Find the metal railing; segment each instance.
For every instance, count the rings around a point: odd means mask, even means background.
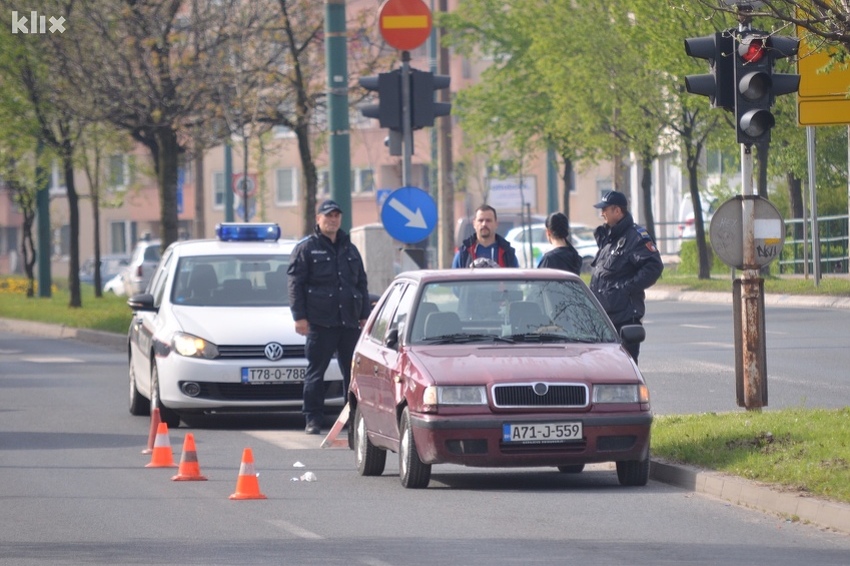
[[[848,215],[828,216],[818,218],[818,232],[820,259],[820,272],[824,274],[848,274],[848,265],[850,261],[848,254]],[[809,229],[811,223],[806,223],[804,231],[804,219],[785,219],[786,237],[781,257],[779,261],[779,274],[796,274],[813,273],[812,237]]]

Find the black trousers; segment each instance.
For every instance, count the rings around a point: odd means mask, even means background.
[[[308,363],[303,389],[303,411],[307,422],[321,423],[324,417],[324,375],[335,353],[344,382],[343,395],[347,395],[350,380],[351,364],[354,349],[360,334],[360,329],[340,327],[324,327],[311,324],[309,333],[306,340],[305,351]]]

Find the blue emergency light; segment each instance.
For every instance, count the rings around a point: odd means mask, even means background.
[[[281,230],[279,226],[275,223],[221,223],[216,226],[216,235],[220,241],[276,241],[280,238]]]

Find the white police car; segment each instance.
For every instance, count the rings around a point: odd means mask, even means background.
[[[135,295],[127,301],[134,312],[128,335],[129,349],[129,408],[132,415],[148,415],[151,407],[159,407],[161,420],[173,428],[179,426],[181,414],[302,410],[302,385],[306,370],[305,339],[296,333],[289,304],[286,273],[291,252],[297,241],[279,239],[281,230],[277,224],[227,223],[216,227],[217,239],[174,242],[166,249],[153,277],[148,293]],[[333,360],[325,376],[326,406],[343,406],[343,381],[337,365]]]

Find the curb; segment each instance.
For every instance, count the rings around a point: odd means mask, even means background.
[[[685,465],[668,463],[661,460],[650,460],[650,479],[694,492],[712,496],[731,503],[830,529],[850,534],[850,504],[826,501],[794,492],[783,492],[771,487],[719,473],[700,469]],[[74,339],[107,347],[120,352],[127,348],[127,339],[124,335],[85,329],[78,329],[60,325],[0,318],[0,331],[12,332],[53,338]],[[723,293],[678,293],[661,290],[657,295],[665,295],[664,300],[688,300],[706,302],[706,297],[721,300]],[[846,308],[850,308],[850,300],[846,300]],[[700,298],[684,298],[695,295]],[[731,292],[728,299],[731,304]]]
[[[674,288],[657,287],[648,289],[645,293],[648,301],[669,301],[692,302],[720,304],[733,304],[733,295],[731,289],[728,293],[696,291],[685,291]],[[774,306],[795,306],[802,307],[850,309],[850,297],[823,296],[805,295],[771,294],[765,293],[765,305]]]
[[[707,495],[745,507],[779,515],[794,520],[850,534],[850,505],[822,500],[796,492],[783,492],[768,486],[715,472],[710,472],[679,464],[675,465],[652,459],[650,469],[650,479]]]

